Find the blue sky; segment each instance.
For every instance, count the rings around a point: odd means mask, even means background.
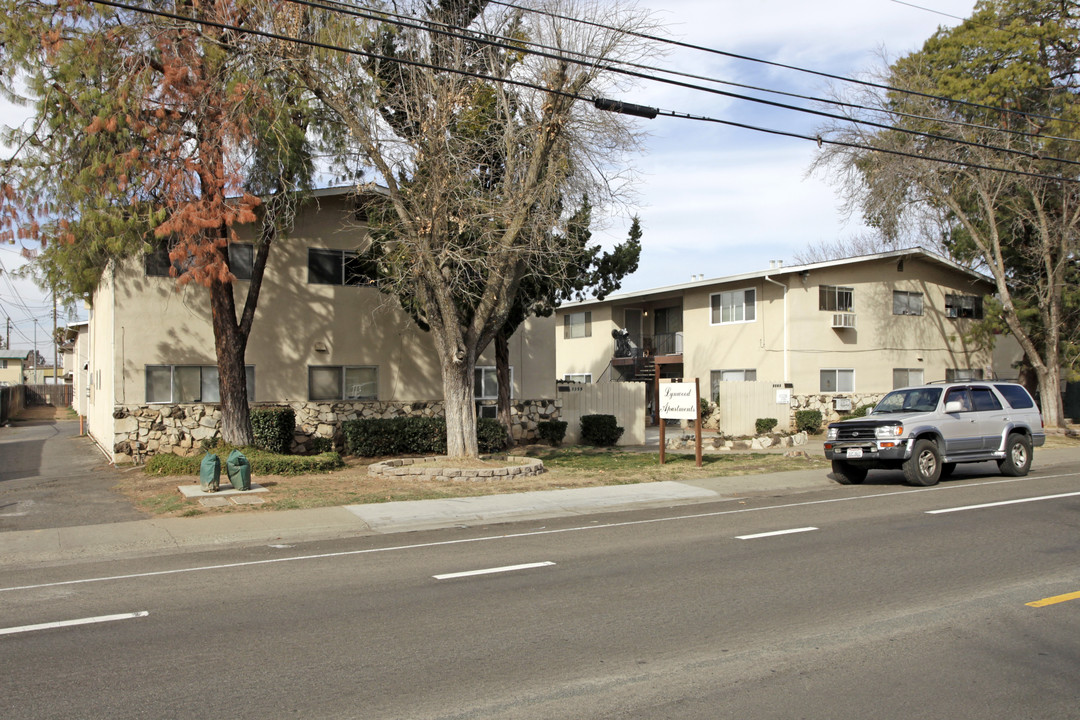
[[[593,235],[604,244],[624,239],[630,212],[640,215],[644,231],[641,269],[623,283],[623,289],[633,291],[689,281],[691,273],[717,277],[767,268],[769,260],[791,261],[794,254],[810,244],[863,233],[860,223],[844,221],[834,189],[823,177],[805,177],[817,147],[813,143],[708,123],[662,117],[642,122],[650,134],[635,163],[639,176],[636,205],[609,218]],[[975,0],[912,0],[936,13],[892,0],[757,0],[639,0],[639,6],[654,8],[674,40],[849,77],[880,66],[882,53],[891,60],[916,49],[941,25],[952,26],[971,13]],[[807,134],[822,122],[811,116],[661,84],[643,84],[620,99],[670,110]],[[830,80],[686,49],[673,49],[652,64],[720,79],[815,96],[828,96]],[[6,276],[24,263],[17,246],[0,245],[0,334],[9,315],[13,321],[12,348],[30,350],[37,318],[38,349],[51,359],[52,348],[45,341],[52,327],[52,301],[30,282]],[[20,122],[19,110],[0,105],[0,123]]]

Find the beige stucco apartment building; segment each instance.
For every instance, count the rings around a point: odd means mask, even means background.
[[[699,379],[703,394],[715,399],[725,381],[769,383],[791,395],[790,409],[824,409],[827,418],[897,387],[914,383],[1009,374],[1016,343],[1002,343],[1013,349],[993,352],[967,344],[963,331],[982,314],[983,297],[994,290],[987,278],[930,252],[918,248],[799,266],[775,265],[763,271],[707,280],[699,276],[687,283],[566,305],[557,312],[556,365],[559,379],[583,382],[644,381],[651,385],[647,397],[653,397],[656,378]],[[612,332],[625,329],[630,345],[620,350]]]
[[[247,354],[249,399],[255,404],[289,404],[297,410],[299,450],[310,437],[334,437],[344,419],[370,415],[441,414],[442,381],[432,340],[398,306],[396,300],[367,285],[355,275],[354,253],[364,245],[365,229],[357,217],[353,194],[346,190],[322,190],[299,211],[293,231],[272,245]],[[87,422],[89,432],[112,459],[125,454],[162,451],[196,452],[201,442],[216,436],[217,371],[207,289],[193,284],[181,287],[168,275],[167,258],[150,256],[109,267],[93,299],[90,317],[76,348],[86,348]],[[551,410],[554,393],[554,320],[533,318],[511,338],[512,398],[522,422],[514,431],[526,436],[535,430],[535,420]],[[475,388],[487,415],[496,394],[493,348],[479,360]],[[234,273],[243,278],[253,256],[252,245],[232,245]],[[239,278],[236,284],[238,304],[242,304],[248,281]]]

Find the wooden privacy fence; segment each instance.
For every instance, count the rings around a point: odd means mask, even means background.
[[[567,422],[567,427],[564,444],[576,444],[580,442],[580,420],[583,415],[596,414],[614,415],[619,426],[625,428],[618,445],[645,445],[645,384],[637,382],[607,382],[599,384],[557,383],[557,399],[561,401],[560,419]]]
[[[26,385],[26,406],[43,405],[49,405],[59,408],[71,406],[73,394],[73,386],[69,384],[42,384],[38,385]]]
[[[776,431],[787,431],[791,430],[790,389],[785,389],[783,384],[764,381],[751,382],[719,382],[717,396],[709,399],[717,404],[717,408],[710,422],[710,427],[715,421],[718,431],[728,435],[755,435],[755,423],[758,418],[775,418],[778,422]]]

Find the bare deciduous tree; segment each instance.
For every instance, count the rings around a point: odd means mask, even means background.
[[[362,60],[333,51],[311,50],[294,59],[293,68],[319,102],[339,139],[339,158],[357,157],[388,188],[387,202],[370,214],[371,237],[383,284],[433,336],[442,371],[448,435],[447,445],[450,456],[477,455],[473,378],[477,356],[491,343],[509,315],[523,279],[536,272],[557,275],[572,272],[557,229],[567,220],[573,200],[587,195],[595,205],[606,203],[626,188],[626,153],[637,145],[635,126],[624,116],[597,111],[587,99],[616,93],[620,88],[605,64],[615,60],[639,58],[649,48],[629,32],[654,30],[649,16],[609,3],[556,0],[536,4],[549,15],[472,0],[393,3],[393,10],[421,18],[404,27],[397,16],[384,21],[323,15],[310,17],[305,26],[309,36],[330,44],[362,48],[371,55]],[[589,24],[559,19],[567,16],[594,22]],[[543,56],[524,51],[543,48]]]

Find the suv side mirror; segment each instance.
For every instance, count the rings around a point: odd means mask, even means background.
[[[951,400],[945,403],[944,412],[950,414],[963,412],[963,403],[958,400]]]

